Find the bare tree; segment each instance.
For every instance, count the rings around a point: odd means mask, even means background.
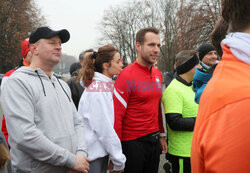
[[[138,30],[144,27],[153,26],[161,30],[161,34],[160,34],[162,42],[161,53],[158,62],[158,68],[163,72],[172,70],[175,54],[179,51],[185,49],[194,49],[203,42],[209,41],[210,34],[217,20],[220,13],[220,0],[199,0],[195,1],[185,0],[143,0],[139,1],[134,0],[122,5],[110,9],[105,12],[102,23],[100,25],[100,30],[102,31],[103,35],[101,42],[110,43],[117,47],[122,55],[130,58],[132,62],[136,59],[135,42],[135,35]]]
[[[210,41],[209,40],[210,34],[215,24],[219,17],[220,11],[220,4],[218,0],[214,1],[215,0],[196,0],[198,1],[193,1],[186,4],[182,6],[181,7],[177,13],[178,19],[178,33],[176,37],[176,42],[178,42],[179,48],[178,47],[179,50],[186,49],[194,49],[198,47],[201,43]]]
[[[20,45],[23,40],[28,37],[30,32],[35,28],[42,24],[46,22],[42,16],[41,18],[40,12],[36,6],[33,0],[20,0],[16,1],[0,0],[0,31],[1,29],[0,36],[0,58],[1,62],[0,69],[1,73],[3,73],[17,65],[21,59],[21,50]]]
[[[100,43],[110,43],[115,45],[119,50],[121,54],[125,56],[130,58],[132,62],[136,59],[135,38],[136,32],[140,29],[144,27],[155,26],[155,27],[159,26],[159,20],[155,14],[156,12],[154,7],[153,9],[152,3],[148,1],[133,1],[129,2],[123,6],[113,8],[112,6],[109,10],[106,10],[100,28],[101,32],[102,30],[103,36]]]
[[[172,70],[173,66],[174,58],[176,51],[177,46],[175,42],[175,37],[177,34],[177,26],[176,21],[177,16],[176,15],[178,7],[178,1],[166,0],[152,0],[152,4],[154,4],[155,11],[157,11],[158,19],[160,21],[159,28],[161,31],[162,44],[161,49],[161,53],[158,60],[158,69],[163,72],[169,71]]]

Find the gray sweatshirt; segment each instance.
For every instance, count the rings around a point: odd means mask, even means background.
[[[21,67],[10,76],[3,88],[1,95],[1,103],[6,120],[7,127],[9,135],[9,143],[11,147],[11,151],[10,151],[14,172],[34,172],[38,173],[49,172],[58,173],[65,172],[74,166],[77,155],[87,156],[87,151],[85,141],[83,125],[72,100],[70,90],[67,84],[63,81],[56,78],[53,74],[49,77],[40,69],[33,70],[28,67]]]

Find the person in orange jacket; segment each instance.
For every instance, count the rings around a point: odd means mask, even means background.
[[[23,57],[18,66],[11,70],[7,71],[3,77],[1,84],[1,88],[3,88],[4,85],[9,76],[16,70],[20,67],[23,66],[29,66],[31,62],[32,58],[32,54],[29,48],[29,40],[28,38],[24,40],[21,44],[21,52]],[[2,129],[1,129],[5,137],[7,144],[8,142],[8,133],[6,125],[5,117],[3,115],[2,123],[1,121],[2,125]]]
[[[249,148],[250,142],[249,134],[250,128],[250,111],[249,107],[250,103],[250,25],[250,0],[222,0],[222,15],[224,19],[229,25],[229,33],[222,42],[223,53],[222,60],[217,66],[201,97],[193,138],[191,152],[191,165],[192,173],[206,173],[210,172],[217,173],[221,172],[226,173],[234,173],[236,172],[245,173],[249,172],[250,168],[249,160],[250,156],[250,152]]]

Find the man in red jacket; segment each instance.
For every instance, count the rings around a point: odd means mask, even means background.
[[[118,77],[115,83],[114,95],[115,123],[114,127],[122,143],[123,152],[127,159],[125,167],[125,172],[132,173],[157,173],[158,171],[160,152],[160,148],[161,146],[163,154],[167,152],[167,147],[162,120],[160,101],[162,93],[162,75],[160,71],[153,66],[160,52],[160,38],[158,29],[150,27],[141,29],[136,35],[136,42],[137,58],[135,62],[123,70]]]
[[[3,88],[4,84],[10,75],[18,68],[24,65],[25,66],[29,66],[31,62],[32,57],[32,53],[30,52],[29,45],[29,40],[28,38],[24,40],[21,44],[21,51],[23,58],[20,63],[17,67],[11,70],[6,73],[5,74],[3,77],[1,84],[1,88]],[[2,131],[4,135],[7,142],[8,144],[8,132],[6,126],[5,118],[3,115],[2,126]]]

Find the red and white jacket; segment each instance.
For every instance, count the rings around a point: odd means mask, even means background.
[[[121,72],[116,81],[114,91],[113,98],[114,102],[115,122],[114,127],[121,141],[133,140],[154,132],[160,131],[162,133],[164,132],[161,109],[162,83],[162,75],[160,71],[154,67],[150,68],[139,65],[136,61],[134,63],[127,67]]]

